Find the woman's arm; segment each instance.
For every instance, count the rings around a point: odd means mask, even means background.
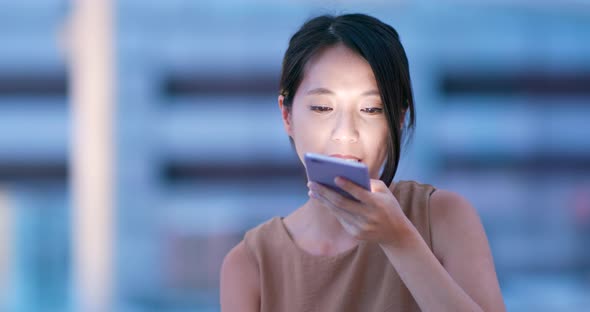
[[[260,309],[260,289],[257,264],[253,260],[246,247],[243,240],[229,252],[224,259],[221,269],[220,286],[220,294],[221,312],[228,312],[239,311],[250,312],[258,312]]]
[[[393,244],[381,244],[382,248],[404,282],[423,311],[506,311],[497,279],[492,257],[485,233],[475,209],[460,195],[447,191],[439,190],[432,195],[430,202],[432,239],[434,255],[430,250],[414,226],[408,226],[406,238]]]
[[[404,213],[399,203],[388,186],[381,180],[371,180],[371,192],[344,178],[336,178],[335,183],[359,201],[351,200],[332,190],[317,183],[310,182],[310,196],[331,210],[347,232],[357,239],[374,242],[379,244],[420,307],[424,311],[505,311],[496,276],[492,258],[485,233],[475,209],[459,195],[446,191],[440,190],[431,195],[429,209],[434,253],[430,249],[418,231]]]

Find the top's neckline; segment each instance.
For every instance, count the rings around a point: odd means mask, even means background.
[[[295,241],[284,224],[283,217],[275,217],[274,223],[275,221],[280,228],[280,232],[284,235],[286,241],[288,241],[289,248],[293,250],[301,257],[307,259],[311,261],[322,262],[333,262],[341,260],[347,258],[355,253],[360,247],[360,245],[364,243],[360,240],[355,246],[337,254],[333,255],[315,255],[311,254],[299,246]]]

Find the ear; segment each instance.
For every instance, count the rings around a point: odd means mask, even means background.
[[[292,131],[291,114],[290,110],[285,106],[284,105],[284,97],[283,95],[279,95],[278,99],[279,109],[280,107],[282,119],[285,130],[290,137],[292,137]]]

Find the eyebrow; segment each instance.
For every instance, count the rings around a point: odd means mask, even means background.
[[[331,95],[335,94],[334,92],[328,89],[324,88],[316,88],[311,90],[310,90],[305,94],[308,95]],[[380,96],[380,94],[378,90],[370,90],[365,92],[364,92],[360,95],[367,96],[373,95]]]

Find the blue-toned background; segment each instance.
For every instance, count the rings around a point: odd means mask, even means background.
[[[479,211],[490,241],[502,290],[509,311],[584,311],[590,304],[590,4],[585,1],[403,1],[195,1],[185,0],[153,1],[123,0],[116,2],[116,117],[115,210],[115,311],[218,311],[219,270],[224,254],[241,239],[244,231],[276,215],[286,215],[306,200],[304,173],[283,130],[276,101],[281,60],[289,38],[307,18],[323,13],[369,13],[397,28],[409,57],[419,120],[416,134],[403,159],[396,179],[413,179],[459,192],[468,198]],[[64,26],[73,4],[64,0],[0,1],[0,311],[72,311],[72,234],[69,170],[71,101],[67,91],[71,84],[63,41]]]

